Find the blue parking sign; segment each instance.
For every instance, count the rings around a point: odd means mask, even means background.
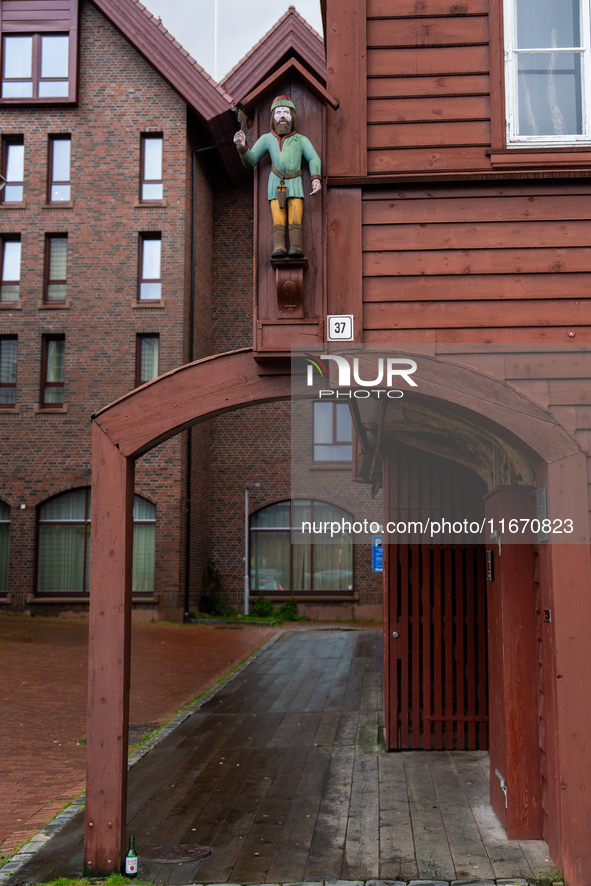
[[[383,536],[372,536],[372,572],[383,572]]]

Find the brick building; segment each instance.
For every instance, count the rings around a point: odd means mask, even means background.
[[[0,301],[0,429],[3,457],[0,485],[0,603],[2,609],[52,614],[87,610],[89,591],[91,414],[136,386],[195,359],[252,344],[253,180],[240,164],[230,140],[237,126],[233,106],[291,58],[322,83],[326,79],[322,39],[291,8],[219,86],[136,0],[64,0],[59,9],[45,0],[1,1],[2,59],[2,173],[7,182],[0,203],[1,286]],[[244,483],[261,482],[251,495],[251,513],[290,500],[290,417],[288,408],[260,406],[210,420],[159,446],[137,463],[134,543],[134,617],[176,619],[197,606],[208,559],[215,561],[224,578],[229,603],[240,607],[243,594]],[[278,599],[294,594],[313,615],[379,616],[381,577],[372,573],[368,546],[352,548],[340,575],[315,581],[309,564],[297,581],[293,566],[282,570],[274,561],[292,557],[286,532],[265,536],[267,548],[252,558],[252,590]],[[350,483],[350,452],[327,454],[326,446],[315,466],[360,504],[370,500],[370,488]],[[310,423],[310,460],[314,464],[313,427]]]

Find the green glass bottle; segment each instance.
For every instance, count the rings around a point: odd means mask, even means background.
[[[130,835],[129,842],[129,848],[125,858],[125,876],[131,878],[137,877],[138,865],[138,859],[134,842],[134,837]]]

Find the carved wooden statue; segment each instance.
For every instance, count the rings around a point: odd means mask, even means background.
[[[287,96],[279,96],[273,100],[271,108],[271,131],[260,137],[251,150],[247,148],[245,132],[239,130],[233,138],[245,168],[254,168],[265,154],[270,154],[271,170],[268,182],[268,192],[273,222],[273,247],[272,258],[299,257],[303,256],[303,230],[302,226],[304,193],[301,175],[302,156],[308,162],[312,181],[312,195],[321,191],[321,161],[311,142],[296,131],[296,115],[294,103]],[[286,240],[287,226],[289,227],[289,254]]]

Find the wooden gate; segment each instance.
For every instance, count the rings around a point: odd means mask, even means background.
[[[387,680],[388,706],[388,745],[390,749],[486,749],[488,745],[486,595],[485,544],[430,544],[413,535],[414,542],[408,537],[387,546],[388,590],[385,619],[388,633]],[[486,491],[484,482],[469,469],[443,458],[396,444],[390,449],[387,486],[389,519],[393,521],[424,520],[430,513],[434,518],[481,520],[485,517],[482,497]]]

